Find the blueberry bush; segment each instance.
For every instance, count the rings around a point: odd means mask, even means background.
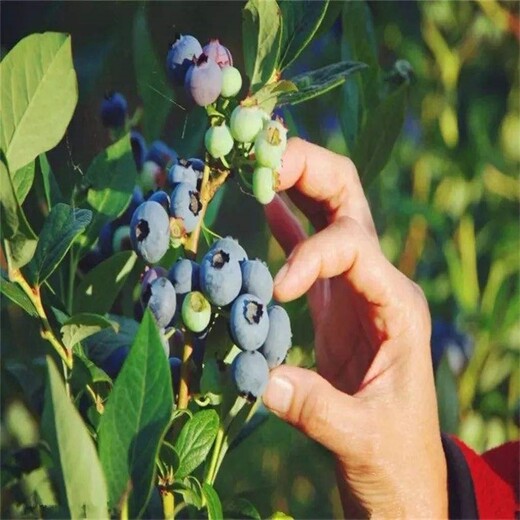
[[[370,198],[386,255],[425,288],[434,318],[432,345],[443,429],[460,435],[478,449],[492,446],[518,433],[518,376],[517,305],[509,302],[518,291],[518,226],[513,221],[518,201],[518,185],[512,176],[520,158],[511,142],[518,133],[517,87],[509,59],[499,70],[493,55],[514,56],[506,9],[490,11],[483,3],[405,3],[405,11],[378,3],[250,0],[246,3],[118,5],[113,23],[110,3],[89,10],[79,4],[48,10],[2,49],[0,159],[2,266],[2,515],[6,517],[235,518],[287,517],[329,517],[337,513],[332,463],[321,449],[267,414],[260,401],[271,369],[284,362],[313,367],[312,332],[304,300],[282,306],[273,301],[272,272],[282,264],[280,249],[266,231],[261,205],[271,202],[277,190],[277,173],[289,135],[299,135],[352,157]],[[102,42],[69,28],[71,11],[77,19],[98,18]],[[471,87],[473,74],[490,84],[488,90]],[[499,139],[489,126],[501,126]]]

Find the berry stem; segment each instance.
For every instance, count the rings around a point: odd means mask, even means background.
[[[174,493],[165,489],[161,490],[161,495],[164,517],[164,519],[169,520],[173,520],[175,517],[175,508]]]
[[[188,407],[189,395],[189,377],[190,373],[189,364],[193,351],[193,347],[191,341],[187,339],[184,344],[182,362],[181,369],[181,373],[179,385],[178,404],[178,409],[185,409]],[[188,335],[185,331],[185,337],[188,337]]]

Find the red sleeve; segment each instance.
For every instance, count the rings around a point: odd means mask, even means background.
[[[451,437],[461,451],[468,466],[473,484],[479,518],[485,519],[492,518],[515,518],[515,514],[519,511],[518,499],[519,495],[519,479],[520,465],[519,461],[520,447],[520,441],[509,442],[480,455],[474,451],[458,439]]]

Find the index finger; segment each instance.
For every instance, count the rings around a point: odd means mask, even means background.
[[[372,237],[376,236],[375,228],[367,200],[363,191],[356,168],[350,159],[298,138],[291,138],[288,142],[279,174],[280,183],[279,190],[286,190],[294,187],[304,197],[293,197],[294,201],[309,218],[314,219],[316,214],[322,212],[330,223],[340,218],[347,216],[357,221]]]

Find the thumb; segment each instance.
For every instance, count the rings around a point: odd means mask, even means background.
[[[346,457],[360,449],[359,443],[366,432],[361,423],[364,419],[359,401],[355,398],[336,389],[327,381],[315,372],[301,368],[286,366],[280,366],[272,371],[268,385],[263,397],[264,405],[285,421],[291,424],[311,438],[321,444],[340,457]]]

